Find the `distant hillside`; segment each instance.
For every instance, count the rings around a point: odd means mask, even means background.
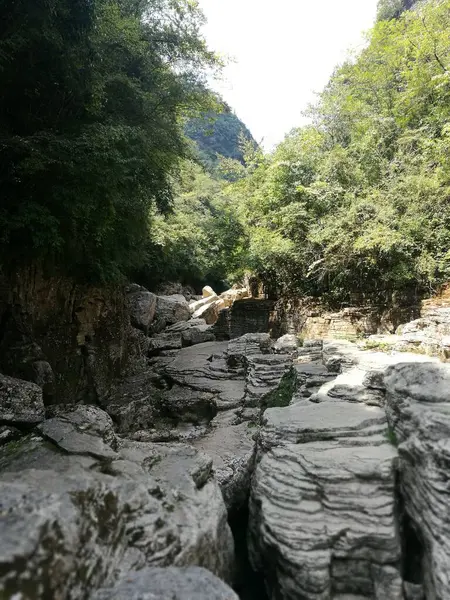
[[[201,159],[208,165],[215,165],[217,162],[217,156],[219,155],[237,160],[243,163],[244,158],[240,144],[241,137],[252,142],[257,145],[251,133],[244,123],[236,116],[228,106],[225,106],[224,112],[219,114],[215,113],[208,113],[203,117],[190,120],[187,124],[185,130],[187,136],[197,143]]]
[[[412,8],[416,4],[421,0],[379,0],[377,18],[379,21],[384,20],[388,20],[399,17],[401,13]]]

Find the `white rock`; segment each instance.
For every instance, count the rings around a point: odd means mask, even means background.
[[[201,308],[218,300],[218,296],[214,295],[215,296],[210,296],[206,297],[194,302],[189,303],[189,307],[191,314],[197,313],[196,312]],[[196,317],[192,316],[194,317],[192,318],[198,318]]]
[[[213,289],[209,286],[205,286],[204,288],[203,286],[202,293],[203,297],[206,298],[212,296],[216,296],[216,294]]]

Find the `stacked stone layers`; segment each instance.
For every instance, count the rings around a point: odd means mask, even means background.
[[[265,573],[267,584],[274,598],[286,600],[327,600],[351,593],[361,598],[381,600],[402,600],[402,584],[399,572],[400,544],[396,529],[394,492],[396,451],[382,436],[387,426],[383,410],[369,407],[321,403],[308,406],[296,404],[284,409],[269,409],[265,414],[265,425],[262,432],[258,466],[254,478],[251,497],[250,543],[252,563],[257,570]]]
[[[418,364],[424,357],[394,357],[360,351],[355,345],[347,342],[326,342],[323,348],[323,361],[302,362],[296,365],[297,389],[288,407],[270,409],[265,412],[258,445],[257,467],[254,475],[250,503],[250,555],[254,568],[264,575],[270,598],[281,600],[403,600],[419,588],[408,582],[404,587],[401,574],[401,548],[396,490],[397,451],[392,442],[385,410],[383,375],[387,368],[404,358]]]
[[[385,378],[388,417],[397,439],[400,458],[400,490],[406,513],[411,520],[417,539],[414,550],[419,556],[406,556],[415,566],[414,578],[423,589],[427,600],[443,600],[450,597],[450,577],[449,568],[450,546],[450,490],[449,485],[450,459],[450,366],[428,363],[416,365],[401,363],[387,370]]]

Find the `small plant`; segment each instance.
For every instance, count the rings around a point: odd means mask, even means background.
[[[262,409],[277,407],[284,407],[289,405],[295,391],[297,383],[297,378],[295,369],[291,368],[288,372],[285,373],[278,387],[276,388],[266,396],[261,403]]]
[[[396,447],[398,447],[398,442],[396,434],[394,430],[389,426],[385,433],[386,438],[390,444]]]
[[[386,342],[379,342],[371,340],[367,340],[364,345],[364,349],[369,350],[378,350],[382,352],[388,352],[392,350],[392,345]]]

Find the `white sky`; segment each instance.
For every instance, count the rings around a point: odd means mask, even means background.
[[[204,33],[210,47],[218,53],[232,58],[234,62],[225,67],[223,82],[213,84],[252,132],[258,143],[262,140],[267,150],[278,143],[291,128],[304,123],[301,113],[315,98],[314,92],[320,92],[326,84],[335,66],[345,58],[348,50],[360,47],[363,43],[362,32],[371,28],[375,19],[377,0],[198,0],[208,20]]]

